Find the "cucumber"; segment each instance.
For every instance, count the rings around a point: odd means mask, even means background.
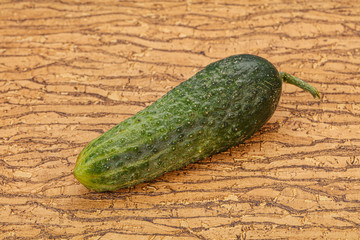
[[[280,72],[267,60],[258,56],[244,54],[233,56],[211,63],[188,80],[180,84],[148,107],[122,122],[89,143],[78,156],[75,168],[73,172],[78,181],[91,190],[100,192],[107,191],[113,191],[151,180],[168,172],[226,150],[241,143],[250,137],[264,125],[274,113],[279,101],[283,82],[291,83],[311,93],[315,98],[319,98],[319,94],[316,89],[299,79],[287,73]]]

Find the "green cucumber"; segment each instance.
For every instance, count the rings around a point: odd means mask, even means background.
[[[173,89],[148,107],[122,122],[92,141],[82,150],[77,159],[74,174],[78,181],[91,190],[98,191],[113,191],[148,181],[169,172],[228,149],[241,143],[250,137],[264,125],[274,113],[279,101],[283,82],[291,83],[311,93],[315,98],[319,98],[319,94],[316,89],[299,79],[287,73],[279,73],[275,67],[265,59],[254,55],[242,54],[228,57],[210,64],[189,79]]]

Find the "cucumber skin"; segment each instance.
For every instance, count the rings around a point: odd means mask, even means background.
[[[75,177],[88,189],[100,192],[107,191],[113,191],[151,180],[168,172],[226,150],[241,143],[252,135],[264,125],[274,113],[281,95],[282,81],[276,68],[265,59],[252,55],[244,54],[229,57],[210,64],[188,80],[180,84],[148,107],[122,122],[89,143],[78,156],[74,172]]]

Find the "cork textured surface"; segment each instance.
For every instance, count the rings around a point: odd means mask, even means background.
[[[136,1],[77,1],[73,0],[49,1],[5,1],[0,3],[0,239],[94,239],[178,240],[209,239],[219,240],[238,239],[360,239],[360,37],[360,1],[264,1],[203,1]],[[262,56],[274,64],[278,69],[296,75],[317,88],[322,96],[320,101],[298,88],[285,84],[277,111],[266,125],[250,139],[244,143],[227,151],[135,187],[111,193],[94,193],[79,184],[72,174],[77,155],[89,141],[147,106],[211,62],[236,54],[247,53]]]

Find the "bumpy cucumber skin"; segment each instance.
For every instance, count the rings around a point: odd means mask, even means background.
[[[213,63],[209,65],[192,77],[170,91],[161,98],[148,107],[122,122],[91,142],[83,150],[78,157],[74,171],[75,178],[90,190],[99,191],[113,191],[153,179],[167,172],[178,169],[188,164],[205,158],[228,149],[242,142],[251,136],[265,124],[273,114],[279,101],[282,85],[282,81],[276,68],[268,61],[260,57],[246,54],[232,56]]]

